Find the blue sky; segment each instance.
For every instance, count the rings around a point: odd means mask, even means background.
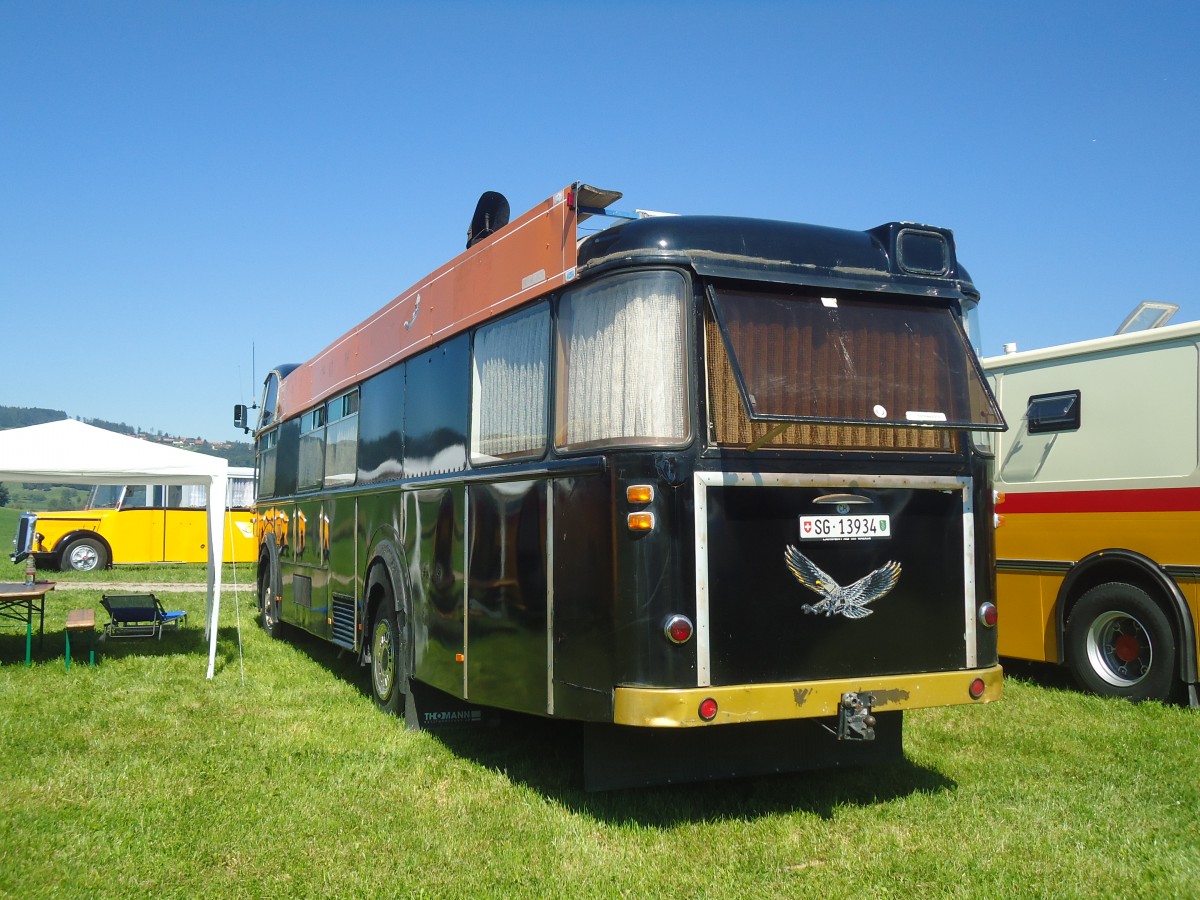
[[[1177,322],[1200,318],[1193,268],[1200,186],[1200,3],[763,2],[254,2],[112,2],[5,0],[0,3],[0,296],[9,329],[0,364],[0,404],[44,407],[207,439],[235,438],[230,407],[256,398],[260,377],[275,363],[304,360],[461,249],[475,201],[483,190],[501,190],[517,215],[575,179],[625,192],[624,205],[679,212],[760,216],[863,229],[894,219],[954,228],[960,256],[983,294],[984,351],[992,356],[1009,340],[1026,349],[1110,334],[1138,300],[1178,302]]]

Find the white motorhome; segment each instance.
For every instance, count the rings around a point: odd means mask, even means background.
[[[996,534],[1000,655],[1067,665],[1082,686],[1097,693],[1137,699],[1183,697],[1197,706],[1197,620],[1200,616],[1200,447],[1198,443],[1198,385],[1200,381],[1200,321],[984,359],[983,364],[1011,430],[993,435],[999,528]]]

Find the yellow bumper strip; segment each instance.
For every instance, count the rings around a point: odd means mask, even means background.
[[[875,696],[874,710],[878,712],[989,702],[1000,698],[1002,691],[1002,668],[997,665],[989,668],[962,671],[881,676],[828,681],[777,683],[682,689],[661,689],[630,687],[616,687],[614,719],[616,724],[646,727],[684,727],[833,716],[837,714],[842,695],[847,692],[869,693]],[[710,723],[699,718],[698,706],[709,697],[718,703],[718,713]],[[977,701],[970,696],[969,687],[975,678],[981,678],[986,686]]]

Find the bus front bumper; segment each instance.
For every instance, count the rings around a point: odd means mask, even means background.
[[[872,695],[872,710],[879,712],[990,702],[999,699],[1002,693],[1002,667],[998,666],[960,671],[893,675],[824,681],[776,683],[678,689],[660,689],[622,686],[615,689],[614,724],[658,728],[674,728],[837,716],[844,694]],[[711,700],[716,702],[716,714],[709,721],[700,717],[701,704]],[[982,691],[977,697],[972,695],[971,686],[978,678],[982,683]]]

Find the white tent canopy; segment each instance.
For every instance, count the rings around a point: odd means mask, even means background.
[[[0,480],[43,483],[122,484],[150,483],[171,485],[202,484],[207,486],[208,559],[206,636],[209,640],[208,679],[214,677],[217,625],[220,602],[228,463],[222,458],[169,447],[66,419],[38,425],[0,431]]]

